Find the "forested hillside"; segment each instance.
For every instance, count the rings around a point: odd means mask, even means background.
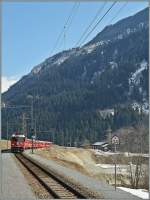
[[[106,138],[106,130],[110,127],[113,131],[125,126],[133,126],[146,120],[146,114],[148,107],[148,27],[148,8],[135,15],[122,20],[113,25],[108,26],[93,39],[81,48],[76,48],[61,52],[49,58],[34,68],[29,74],[25,76],[2,95],[2,101],[6,106],[11,105],[31,105],[31,96],[33,101],[34,120],[36,123],[37,136],[40,138],[49,138],[59,144],[67,144],[71,142],[72,145],[82,142],[87,139],[91,142]],[[30,117],[30,113],[29,109],[9,109],[6,113],[6,108],[2,108],[2,128],[3,136],[6,136],[6,121],[16,121],[18,129],[21,129],[22,112],[24,112],[26,117]],[[29,135],[34,134],[30,132],[31,125],[28,119],[26,127]],[[9,129],[10,133],[15,131],[13,125]]]

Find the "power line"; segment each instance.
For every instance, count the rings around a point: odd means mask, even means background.
[[[64,50],[66,47],[66,27],[64,25]]]
[[[84,36],[90,28],[97,18],[101,13],[105,6],[108,2],[104,2],[100,8],[98,10],[96,14],[90,23],[88,27],[87,27],[78,41],[75,46],[79,46],[78,45]]]
[[[82,43],[81,42],[80,45],[81,47],[81,44],[83,44],[89,36],[95,29],[103,19],[110,11],[117,2],[116,0],[105,13],[98,21],[89,33],[87,34]]]
[[[71,17],[72,13],[76,6],[76,3],[74,3],[74,4],[67,19],[60,33],[59,34],[57,39],[52,50],[50,54],[52,54],[56,48],[61,38],[64,31],[64,28],[68,23]]]
[[[124,5],[120,7],[120,8],[114,17],[110,20],[108,24],[111,24],[112,22],[118,15],[125,7],[128,3],[129,2],[126,2],[123,4]]]
[[[71,22],[69,25],[70,26],[73,20],[74,11],[76,11],[76,9],[78,6],[79,2],[75,2],[73,6],[67,19],[60,33],[59,34],[57,39],[55,43],[53,48],[52,49],[51,53],[49,54],[53,55],[52,54],[56,48],[59,42],[63,35],[64,31],[64,27],[67,27],[68,23]]]
[[[78,2],[78,5],[77,3],[75,10],[74,8],[74,12],[73,13],[71,18],[70,16],[70,22],[67,23],[70,23],[66,26],[64,26],[64,33],[63,31],[64,38],[63,36],[64,40],[64,49],[66,49],[66,38],[67,32],[68,32],[71,25],[73,21],[73,20],[75,17],[79,8],[80,4],[80,2]],[[61,46],[63,42],[63,39],[60,45]]]
[[[75,10],[78,3],[76,2],[75,2],[73,7],[72,8],[70,13],[66,21],[65,26],[69,23],[69,21],[71,18],[73,14],[74,9]]]
[[[80,6],[80,2],[78,2],[78,5],[77,3],[76,7],[74,11],[74,15],[73,13],[71,20],[70,18],[70,22],[67,27],[66,31],[68,31],[73,21],[73,20],[75,17]]]

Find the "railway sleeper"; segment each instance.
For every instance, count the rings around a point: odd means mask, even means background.
[[[74,194],[75,194],[76,200],[77,198],[80,199],[89,199],[88,195],[85,195],[80,192],[79,191],[75,189],[66,182],[60,177],[53,172],[45,166],[41,165],[41,163],[38,163],[40,162],[34,160],[34,159],[28,157],[27,155],[21,154],[21,156],[22,156],[27,160],[35,165],[40,169],[43,171],[59,183],[65,188],[67,188],[67,190]]]

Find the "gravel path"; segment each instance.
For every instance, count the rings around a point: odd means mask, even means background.
[[[118,189],[115,191],[114,187],[111,186],[103,182],[99,181],[87,176],[80,173],[72,169],[67,168],[63,166],[59,165],[55,162],[51,160],[47,160],[37,155],[29,153],[26,153],[37,161],[41,162],[52,169],[56,170],[64,175],[68,176],[72,178],[77,182],[78,182],[86,187],[90,188],[90,189],[94,190],[99,193],[102,193],[104,197],[104,199],[117,200],[123,200],[127,199],[132,200],[139,200],[142,198],[139,198],[130,194],[119,189]]]
[[[34,200],[36,199],[32,191],[25,178],[18,167],[13,158],[13,155],[9,153],[5,153],[1,154],[0,152],[0,200]]]

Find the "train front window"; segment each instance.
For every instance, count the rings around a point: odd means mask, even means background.
[[[12,141],[20,142],[24,142],[25,141],[25,137],[12,137]]]
[[[17,141],[17,138],[16,137],[12,137],[11,140],[12,141]]]

